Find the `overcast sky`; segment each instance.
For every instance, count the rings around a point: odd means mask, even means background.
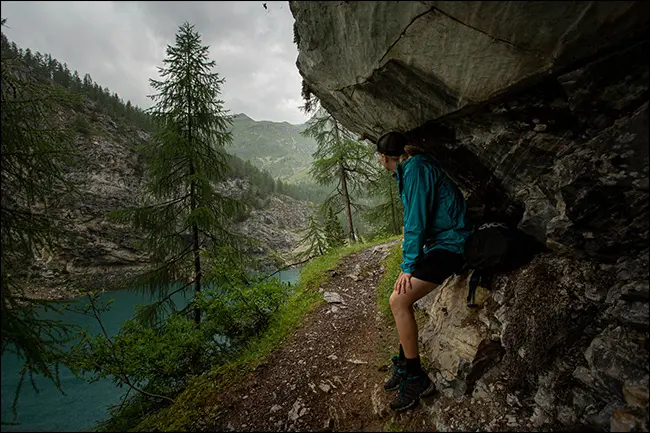
[[[71,71],[77,70],[82,78],[86,72],[90,74],[93,80],[119,94],[122,98],[146,109],[152,102],[146,95],[153,93],[148,83],[149,78],[159,78],[156,67],[162,65],[167,45],[174,44],[175,33],[184,21],[190,22],[201,35],[203,43],[210,46],[210,58],[216,61],[216,70],[226,81],[222,88],[222,98],[231,114],[243,112],[255,120],[287,121],[296,124],[305,122],[308,118],[297,108],[301,103],[301,79],[296,67],[297,50],[293,41],[293,19],[287,2],[260,1],[242,2],[219,2],[215,1],[195,2],[129,2],[125,1],[105,2],[67,2],[1,1],[1,13],[9,26],[2,31],[21,48],[50,54],[62,63],[67,63]]]

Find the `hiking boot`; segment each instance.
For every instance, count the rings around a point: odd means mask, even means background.
[[[398,389],[402,378],[400,374],[400,370],[404,372],[405,366],[405,361],[400,362],[398,355],[391,358],[392,363],[391,370],[391,377],[384,383],[384,387],[385,391],[393,391]]]
[[[406,373],[402,373],[403,379],[400,384],[399,392],[390,404],[390,408],[397,412],[406,410],[415,406],[418,402],[420,397],[427,397],[431,395],[435,392],[435,385],[423,371],[420,375],[410,375],[406,376]]]

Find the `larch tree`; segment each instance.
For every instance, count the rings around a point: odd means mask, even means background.
[[[402,222],[403,218],[403,208],[401,200],[398,193],[398,185],[392,174],[377,164],[373,182],[369,182],[366,187],[366,194],[375,203],[363,212],[363,217],[373,228],[377,234],[395,235],[401,233]]]
[[[362,191],[365,183],[371,180],[372,169],[371,164],[371,150],[366,146],[354,140],[351,134],[330,114],[321,107],[312,119],[311,123],[301,134],[314,138],[317,143],[317,149],[313,155],[314,160],[310,169],[310,173],[317,183],[324,185],[336,184],[335,189],[323,204],[324,208],[332,207],[339,208],[335,211],[345,210],[349,242],[355,242],[355,236],[352,215],[352,208],[357,206],[352,199],[352,193]]]
[[[343,228],[333,210],[330,206],[327,211],[327,217],[325,223],[325,240],[327,245],[327,249],[330,250],[335,249],[344,245],[345,243],[345,234]]]
[[[309,216],[306,227],[303,232],[303,236],[299,242],[299,245],[306,245],[307,247],[305,251],[300,255],[304,257],[312,257],[325,254],[327,248],[327,244],[324,231],[322,225],[322,223],[317,216]]]
[[[208,46],[202,45],[200,36],[188,22],[180,26],[175,38],[175,46],[167,46],[167,58],[163,59],[164,67],[158,67],[162,80],[150,80],[151,87],[159,93],[150,96],[155,104],[150,110],[156,130],[145,149],[148,166],[148,182],[143,204],[138,208],[124,209],[114,213],[115,219],[132,222],[134,228],[147,233],[142,243],[144,250],[150,252],[155,267],[132,282],[137,288],[158,296],[157,302],[138,311],[138,318],[145,323],[154,324],[158,322],[163,308],[174,309],[175,305],[171,298],[174,293],[194,288],[194,297],[201,292],[209,254],[217,254],[220,247],[238,251],[243,239],[229,230],[234,215],[241,214],[244,204],[217,191],[214,184],[225,179],[229,170],[224,149],[233,140],[228,129],[232,122],[219,97],[224,80],[214,71],[215,61],[208,59]],[[194,319],[197,324],[201,322],[201,310],[195,306]],[[172,288],[172,284],[180,284],[180,288]]]

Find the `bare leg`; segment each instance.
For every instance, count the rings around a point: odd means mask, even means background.
[[[390,306],[393,313],[400,341],[406,358],[415,358],[419,355],[418,344],[418,330],[412,306],[416,301],[432,291],[439,285],[431,283],[412,277],[410,281],[412,289],[404,293],[399,294],[395,292],[392,293],[389,300]]]

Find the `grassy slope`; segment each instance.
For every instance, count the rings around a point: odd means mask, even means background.
[[[316,142],[311,138],[300,135],[306,125],[295,125],[285,122],[255,121],[243,114],[236,114],[233,119],[232,131],[233,135],[233,144],[227,150],[245,160],[250,160],[252,164],[261,169],[267,170],[276,178],[290,178],[294,181],[301,180],[309,180],[305,174],[312,162],[312,154],[316,148]],[[298,179],[292,179],[295,174]]]
[[[193,379],[185,390],[176,399],[175,403],[147,417],[133,431],[181,431],[196,430],[199,420],[216,420],[220,415],[221,409],[216,406],[216,398],[220,391],[226,389],[229,384],[244,377],[253,370],[301,324],[303,317],[324,301],[321,294],[317,292],[318,287],[327,281],[332,270],[349,255],[396,238],[374,240],[370,243],[349,246],[317,258],[308,263],[301,272],[296,292],[274,315],[267,330],[260,336],[252,340],[242,355],[228,364],[216,367]],[[399,257],[396,266],[392,253],[385,263],[386,272],[380,285],[383,294],[388,286],[392,291],[392,283],[399,272]],[[388,304],[388,297],[384,295],[386,308]]]

